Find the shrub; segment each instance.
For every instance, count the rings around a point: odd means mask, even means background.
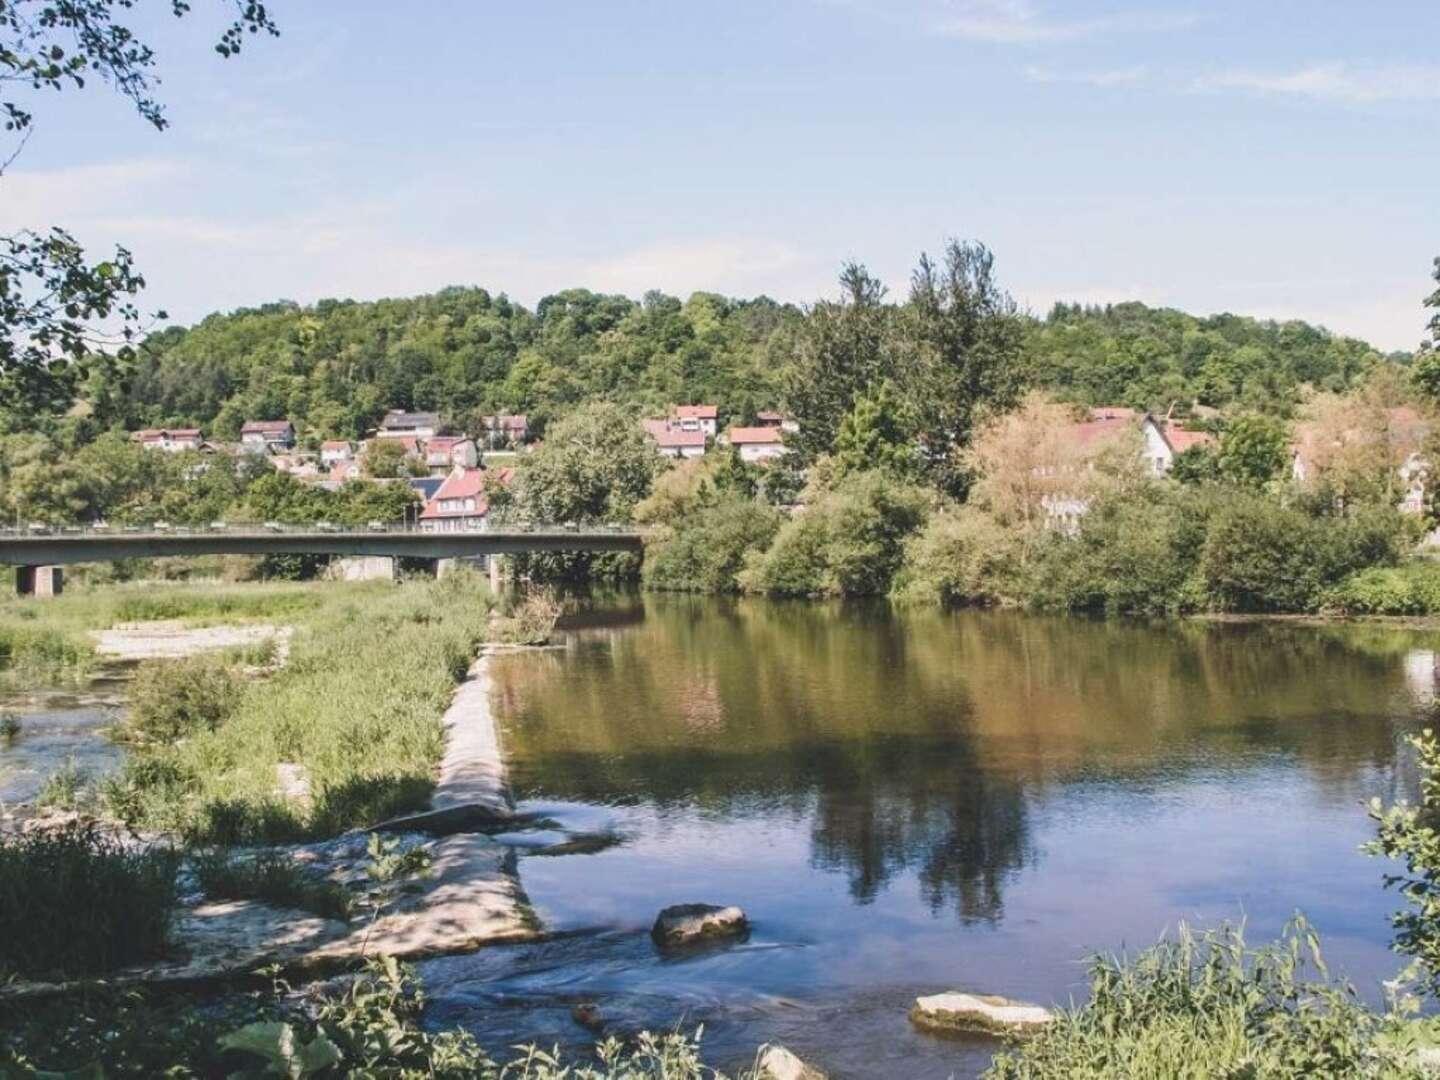
[[[130,709],[118,732],[123,738],[169,744],[201,732],[215,730],[232,715],[240,703],[244,686],[233,665],[222,657],[201,655],[183,659],[149,661],[140,665],[130,688]]]
[[[782,596],[851,596],[886,594],[903,559],[905,540],[927,520],[930,496],[923,490],[877,471],[849,476],[832,490],[821,494],[806,511],[783,525],[765,554],[751,557],[739,580],[744,589]]]
[[[0,837],[0,974],[45,978],[97,974],[162,955],[175,904],[177,856],[169,849],[130,850],[88,825],[74,825],[59,830]]]
[[[988,604],[1006,601],[1017,596],[1021,538],[1000,526],[991,516],[968,506],[947,509],[931,517],[926,526],[906,541],[904,560],[892,589],[897,600],[954,604]]]
[[[82,683],[90,676],[94,665],[94,651],[87,640],[54,627],[11,625],[0,626],[0,686],[19,687],[32,687],[48,685],[72,685]]]
[[[713,593],[730,593],[740,589],[737,577],[750,553],[764,550],[774,538],[784,519],[777,510],[749,499],[730,497],[699,506],[675,520],[669,535],[647,546],[643,575],[645,587],[656,590]]]
[[[530,588],[520,600],[506,599],[502,615],[491,623],[490,639],[500,643],[520,645],[545,645],[550,639],[565,606],[549,588]],[[469,655],[463,658],[468,669]]]
[[[1387,510],[1367,510],[1348,517],[1315,517],[1260,496],[1236,497],[1218,510],[1210,525],[1200,560],[1200,574],[1212,605],[1222,610],[1244,612],[1309,611],[1319,607],[1325,589],[1351,573],[1368,566],[1392,564],[1398,559],[1406,529],[1398,514]]]
[[[1424,615],[1440,613],[1440,564],[1429,562],[1411,562],[1395,567],[1371,567],[1351,574],[1323,595],[1321,605],[1323,609],[1342,614],[1371,615]]]
[[[1226,928],[1196,936],[1182,925],[1175,940],[1163,941],[1133,958],[1093,957],[1090,963],[1090,998],[1084,1006],[1061,1014],[1054,1024],[1032,1040],[999,1055],[984,1076],[989,1080],[1098,1080],[1114,1077],[1370,1077],[1416,1075],[1404,1069],[1403,1050],[1389,1048],[1402,1022],[1364,1007],[1349,984],[1332,981],[1323,966],[1316,937],[1299,919],[1276,944],[1248,949],[1239,930]]]

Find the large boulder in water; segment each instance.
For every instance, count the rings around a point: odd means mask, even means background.
[[[993,995],[979,995],[957,992],[950,992],[917,998],[910,1014],[911,1021],[919,1028],[939,1032],[977,1032],[995,1034],[1033,1034],[1052,1022],[1053,1014],[1046,1008]]]
[[[782,1046],[774,1045],[766,1045],[761,1048],[757,1063],[757,1077],[761,1080],[828,1080],[824,1073],[807,1064],[797,1056]]]
[[[747,917],[740,907],[703,904],[685,904],[668,907],[660,912],[652,928],[651,935],[656,944],[666,948],[689,945],[711,940],[745,935],[749,928]]]

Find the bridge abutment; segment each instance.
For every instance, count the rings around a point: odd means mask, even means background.
[[[389,556],[351,556],[336,559],[333,564],[335,568],[334,576],[343,581],[396,580],[398,571],[397,560]]]
[[[20,596],[34,596],[42,599],[62,595],[64,583],[64,574],[62,566],[32,566],[22,565],[15,568],[16,594]]]

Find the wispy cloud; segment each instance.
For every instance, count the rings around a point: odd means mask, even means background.
[[[1313,64],[1287,71],[1228,70],[1204,75],[1192,81],[1191,89],[1197,91],[1239,90],[1265,94],[1360,104],[1394,101],[1440,100],[1440,67],[1415,65],[1363,66],[1335,62]]]
[[[1181,29],[1195,24],[1196,16],[1187,11],[1118,10],[1083,18],[1068,18],[1051,13],[1030,0],[946,0],[931,5],[927,17],[928,31],[940,35],[1002,44],[1027,45],[1119,33],[1155,32]]]
[[[1145,81],[1148,76],[1148,69],[1142,66],[1088,71],[1068,71],[1035,65],[1028,65],[1021,70],[1028,80],[1038,83],[1065,83],[1104,87],[1131,86]]]

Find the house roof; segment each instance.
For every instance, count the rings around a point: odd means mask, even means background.
[[[444,478],[438,477],[422,477],[408,479],[408,485],[420,495],[426,501],[431,500],[444,482]]]
[[[1213,445],[1216,440],[1210,432],[1194,431],[1173,427],[1165,427],[1163,431],[1164,438],[1174,452],[1178,454],[1192,447],[1202,445]]]
[[[427,519],[464,516],[481,516],[488,512],[488,502],[483,495],[487,487],[505,487],[513,475],[513,470],[508,468],[492,470],[476,468],[457,468],[448,475],[429,499],[421,517]],[[475,498],[474,510],[447,510],[440,508],[444,500]]]
[[[347,450],[351,448],[351,443],[347,440],[327,440],[322,442],[321,446],[322,450],[333,450],[342,449]]]
[[[782,413],[775,411],[764,410],[756,412],[756,419],[763,425],[778,425],[784,421],[784,417]]]
[[[781,432],[778,428],[767,426],[754,426],[750,427],[734,427],[729,430],[728,437],[732,445],[782,444],[783,440]]]
[[[341,461],[333,464],[330,470],[329,479],[336,482],[341,482],[358,477],[360,473],[358,464],[353,461]]]
[[[168,437],[173,438],[188,438],[199,439],[202,431],[198,428],[172,428],[170,429],[146,429],[138,431],[132,434],[132,439],[143,441],[151,441]]]
[[[1137,419],[1135,410],[1124,407],[1097,407],[1091,410],[1089,419],[1071,424],[1061,429],[1063,438],[1072,445],[1081,448],[1088,448],[1118,435],[1131,428]]]
[[[377,434],[376,439],[391,444],[400,444],[409,455],[419,454],[419,437],[412,435],[403,435],[382,433]]]
[[[242,426],[241,434],[280,434],[294,429],[290,421],[282,419],[271,421],[248,421]]]
[[[718,414],[718,406],[706,404],[676,406],[674,413],[675,417],[683,419],[715,419]]]
[[[410,412],[403,410],[388,410],[381,424],[382,429],[399,430],[438,426],[438,415],[431,412]]]
[[[705,447],[706,435],[702,430],[686,431],[674,426],[670,422],[662,420],[646,420],[642,422],[646,431],[661,449],[678,449],[694,447]]]
[[[459,445],[473,441],[465,436],[455,436],[435,436],[426,440],[427,449],[436,452],[449,452]]]

